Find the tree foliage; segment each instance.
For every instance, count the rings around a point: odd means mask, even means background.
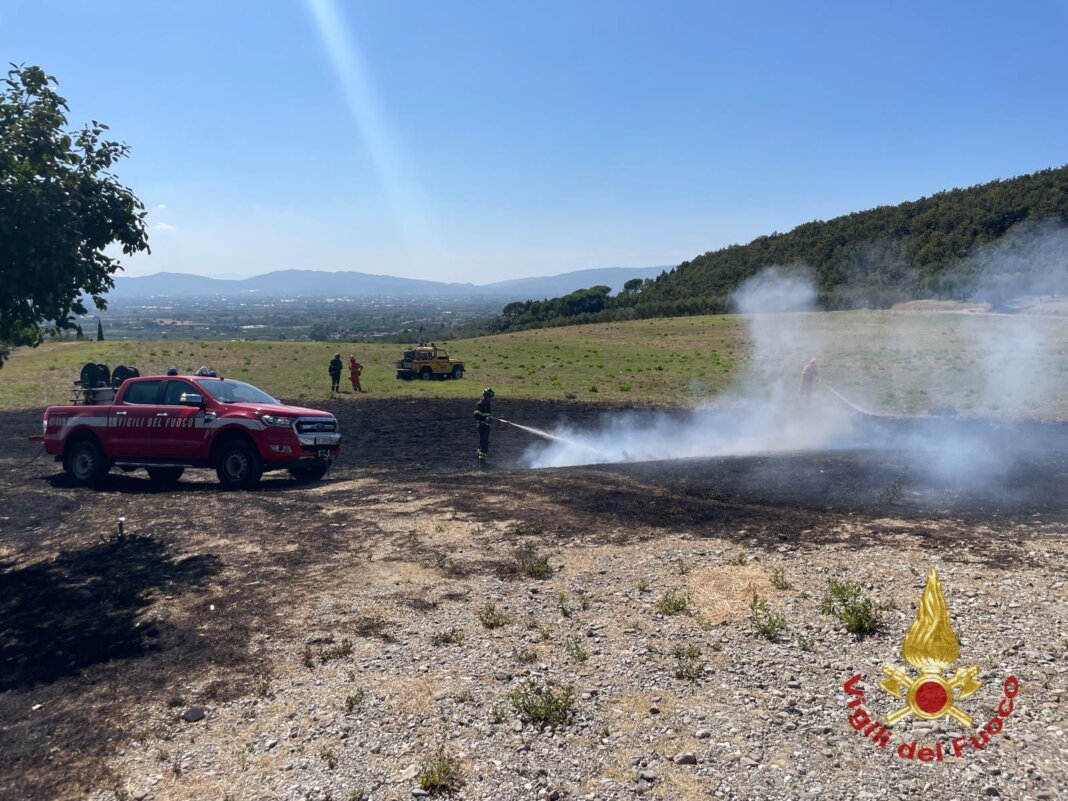
[[[148,249],[144,206],[110,171],[115,163],[129,154],[128,145],[103,138],[108,126],[95,120],[78,130],[68,131],[67,101],[56,92],[57,82],[39,67],[12,67],[0,87],[0,287],[0,368],[6,358],[8,345],[37,345],[45,334],[76,327],[70,316],[87,312],[81,297],[88,294],[98,308],[106,308],[105,293],[114,286],[113,274],[122,267],[118,260],[104,251],[116,244],[126,256]]]
[[[977,261],[972,257],[980,246],[991,245],[1012,230],[1049,221],[1068,221],[1068,166],[1006,180],[942,192],[918,200],[803,224],[790,232],[760,237],[745,245],[734,246],[703,254],[658,278],[642,299],[649,302],[694,297],[725,296],[765,266],[804,263],[813,268],[822,304],[829,308],[846,308],[864,305],[878,307],[920,297],[955,298],[972,296],[978,289]]]
[[[1058,243],[1055,254],[1035,243],[1058,225],[1063,243],[1063,223],[1068,221],[1068,166],[1007,180],[939,193],[932,197],[804,224],[785,234],[776,233],[696,257],[651,281],[630,280],[615,298],[597,287],[554,299],[510,303],[481,330],[495,332],[535,327],[725,312],[731,310],[731,294],[739,285],[766,266],[806,264],[813,270],[821,304],[826,308],[886,307],[908,299],[981,297],[997,304],[1015,287],[1045,285],[1051,292],[1068,293],[1068,258]],[[1045,283],[1035,280],[1034,271],[1053,267],[1054,272]]]

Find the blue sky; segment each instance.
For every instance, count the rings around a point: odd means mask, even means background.
[[[291,267],[357,270],[474,283],[593,267],[675,264],[694,255],[804,222],[1068,163],[1068,3],[951,2],[743,3],[683,2],[348,2],[341,0],[166,2],[0,0],[0,56],[4,61],[39,64],[58,78],[74,122],[101,119],[134,150],[117,172],[149,207],[152,253],[128,261],[127,274],[175,271],[235,277]]]

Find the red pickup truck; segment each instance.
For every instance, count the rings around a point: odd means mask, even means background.
[[[170,375],[127,378],[108,403],[49,407],[44,414],[42,435],[34,436],[80,485],[96,485],[114,465],[126,471],[145,468],[153,482],[177,482],[186,467],[213,467],[226,488],[249,488],[256,485],[265,470],[287,469],[298,481],[313,481],[322,478],[339,451],[341,438],[336,419],[327,412],[286,405],[246,382],[216,377]]]

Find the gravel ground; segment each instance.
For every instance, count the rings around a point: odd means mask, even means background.
[[[457,771],[453,798],[541,799],[1059,798],[1068,796],[1068,744],[1064,738],[1068,636],[1063,509],[1016,496],[1010,507],[932,503],[943,487],[907,487],[890,499],[877,491],[901,466],[867,452],[757,460],[709,460],[605,468],[475,473],[449,468],[446,456],[419,473],[409,464],[340,463],[329,480],[308,488],[272,478],[256,493],[221,493],[208,472],[192,470],[177,488],[159,492],[135,477],[116,477],[100,492],[67,487],[49,462],[5,472],[0,484],[0,797],[15,799],[405,799],[417,797],[435,759]],[[960,704],[984,726],[997,709],[1007,676],[1020,681],[1012,712],[986,747],[952,757],[952,739],[969,733],[952,720],[899,722],[885,750],[851,728],[845,681],[861,672],[867,711],[884,719],[898,704],[877,686],[883,662],[907,668],[899,652],[931,567],[937,568],[960,642],[960,665],[978,665],[983,687]],[[861,640],[819,609],[830,578],[857,582],[879,608],[880,628]],[[574,691],[568,716],[557,726],[542,726],[514,709],[516,692],[547,686]],[[786,625],[773,641],[755,631],[749,607],[756,593]],[[928,764],[896,755],[898,744],[943,745],[945,761]],[[1034,466],[1033,487],[1056,487],[1065,466],[1055,458]],[[543,576],[517,573],[517,552],[524,564],[548,563]],[[15,467],[25,453],[8,442],[2,464]],[[833,469],[835,494],[813,475]],[[113,536],[120,514],[128,537]]]

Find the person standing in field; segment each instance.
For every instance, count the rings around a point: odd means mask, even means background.
[[[356,359],[354,355],[350,354],[349,361],[350,382],[351,382],[354,392],[363,392],[361,385],[360,378],[363,367]]]
[[[331,392],[335,393],[339,392],[340,381],[342,370],[342,363],[340,353],[336,353],[329,364],[328,370],[331,380]]]
[[[817,375],[817,360],[814,356],[806,365],[803,369],[801,377],[801,385],[799,395],[800,399],[806,404],[810,403],[813,388]]]
[[[488,456],[490,435],[490,428],[492,420],[491,413],[491,401],[495,394],[491,387],[484,390],[481,400],[476,405],[474,413],[479,439],[477,458],[479,467],[484,467]]]

